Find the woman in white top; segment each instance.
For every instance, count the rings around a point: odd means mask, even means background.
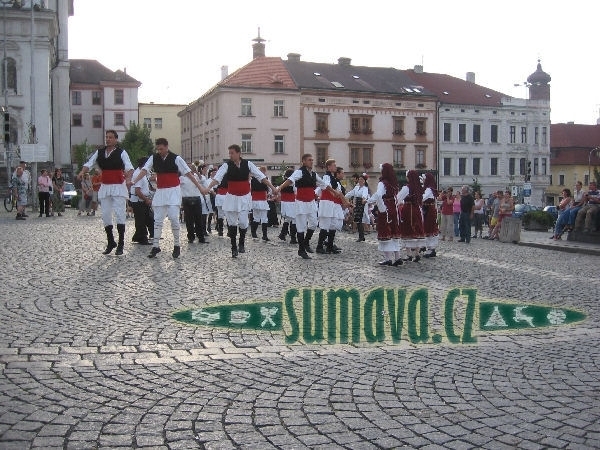
[[[346,198],[354,198],[354,208],[353,219],[356,224],[359,235],[357,242],[365,241],[364,232],[364,223],[371,224],[367,213],[365,214],[366,205],[369,195],[366,176],[362,175],[358,177],[358,181],[354,188],[345,195]]]
[[[481,193],[479,191],[475,191],[474,221],[474,226],[475,234],[471,237],[476,239],[479,232],[479,238],[482,238],[482,233],[485,220],[485,200],[481,197]]]

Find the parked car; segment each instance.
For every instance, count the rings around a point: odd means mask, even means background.
[[[549,213],[553,216],[555,220],[558,218],[558,208],[555,206],[547,206],[543,208],[543,211],[545,211]]]
[[[527,212],[537,210],[535,206],[527,204],[516,204],[512,215],[513,217],[520,218]]]
[[[73,183],[67,182],[66,182],[64,187],[64,191],[63,196],[65,206],[68,206],[77,207],[77,205],[71,205],[71,200],[72,198],[77,196],[78,194]]]

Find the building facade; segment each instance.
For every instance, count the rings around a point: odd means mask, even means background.
[[[153,142],[160,137],[166,138],[169,143],[169,149],[176,154],[181,154],[181,121],[177,115],[187,105],[172,104],[138,103],[138,123],[144,127],[150,129],[150,137]]]

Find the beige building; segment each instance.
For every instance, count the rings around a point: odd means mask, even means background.
[[[156,104],[151,102],[149,103],[138,103],[138,123],[144,127],[150,129],[150,136],[153,142],[158,138],[162,137],[168,140],[170,150],[177,154],[182,154],[181,149],[181,121],[177,115],[187,105],[175,104]]]

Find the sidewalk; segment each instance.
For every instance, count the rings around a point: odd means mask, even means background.
[[[566,240],[566,234],[561,240],[555,241],[549,237],[553,234],[550,232],[529,231],[521,230],[519,244],[517,245],[541,248],[565,252],[595,255],[600,256],[600,244],[587,243],[583,242],[571,241]]]

